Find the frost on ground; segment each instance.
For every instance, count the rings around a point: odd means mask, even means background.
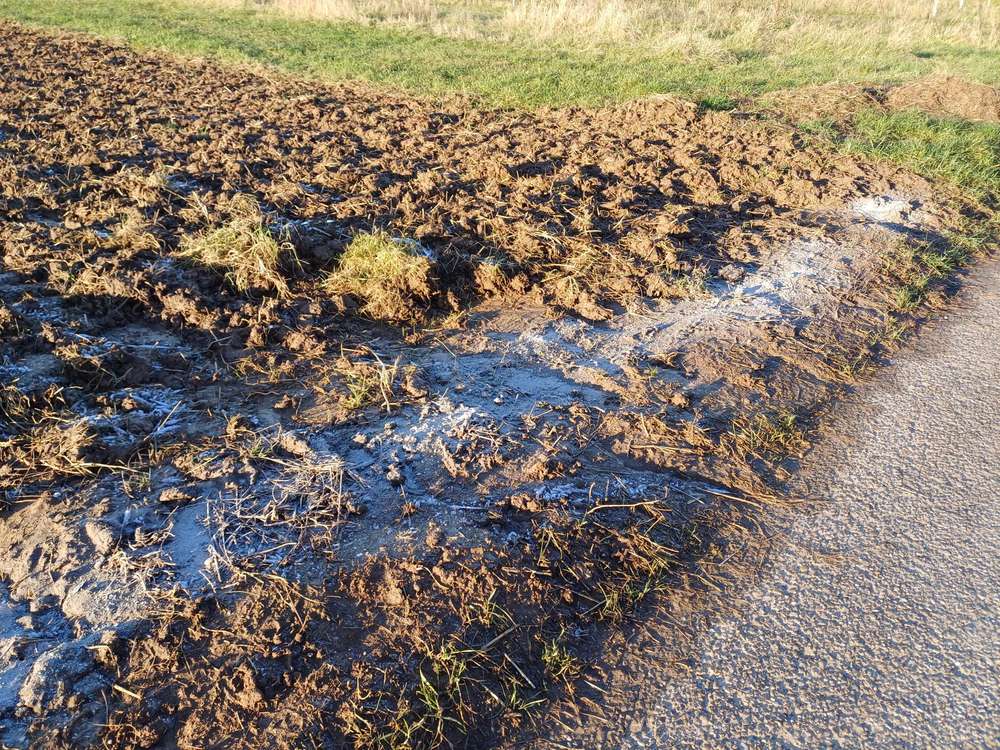
[[[360,425],[290,432],[252,416],[247,422],[268,441],[287,444],[289,457],[249,487],[192,485],[170,476],[157,477],[160,513],[138,503],[108,515],[111,504],[98,500],[88,518],[60,517],[58,492],[28,501],[0,525],[2,570],[14,589],[2,588],[0,712],[10,716],[69,708],[108,691],[110,679],[99,670],[101,650],[129,634],[163,592],[178,588],[195,598],[227,584],[226,563],[235,556],[271,567],[298,553],[303,532],[312,528],[332,534],[324,554],[338,560],[360,559],[378,550],[406,551],[418,525],[393,523],[402,500],[431,532],[468,547],[483,543],[482,517],[511,501],[527,511],[561,503],[570,515],[582,516],[593,509],[595,493],[602,504],[628,504],[676,494],[678,479],[612,454],[587,455],[585,447],[568,475],[554,465],[567,457],[542,437],[559,423],[551,416],[565,410],[604,410],[627,404],[636,420],[663,408],[643,394],[649,386],[639,369],[705,345],[724,355],[728,348],[750,346],[774,326],[800,328],[836,309],[845,295],[869,282],[879,270],[879,248],[895,231],[923,232],[927,225],[907,219],[914,201],[883,198],[856,203],[837,217],[850,226],[846,235],[794,240],[730,282],[714,281],[696,300],[651,304],[595,325],[578,318],[550,318],[543,309],[507,309],[497,318],[484,311],[483,323],[408,357],[439,394]],[[128,399],[158,422],[151,435],[164,434],[186,418],[185,396],[169,389],[128,388],[113,397]],[[679,413],[711,399],[717,386],[713,370],[700,377],[668,374],[658,380]],[[100,346],[134,348],[132,331],[121,331],[119,340],[104,338]],[[27,368],[14,364],[4,374],[23,381]],[[688,478],[686,493],[702,493],[705,483]],[[80,414],[86,424],[101,424],[101,416]],[[15,741],[23,729],[14,725],[6,739]],[[518,532],[509,532],[503,542],[516,544]]]

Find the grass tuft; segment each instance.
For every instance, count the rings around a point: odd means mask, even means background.
[[[945,279],[969,260],[970,252],[966,242],[958,241],[943,247],[936,247],[929,243],[900,242],[885,259],[886,271],[897,280],[897,285],[892,291],[892,303],[897,312],[906,313],[911,312],[927,302],[936,284]]]
[[[547,675],[554,680],[560,680],[569,685],[580,674],[581,666],[578,660],[569,650],[565,644],[565,632],[561,630],[560,637],[544,641],[541,659]]]
[[[268,226],[257,202],[251,196],[239,195],[231,203],[232,218],[224,225],[196,237],[187,237],[181,242],[180,256],[223,273],[227,281],[241,293],[257,288],[273,289],[279,296],[287,296],[289,291],[287,283],[280,272],[280,264],[285,255],[295,255],[290,243],[278,241]]]
[[[789,412],[783,412],[773,415],[760,413],[750,416],[741,416],[735,419],[725,440],[734,454],[744,460],[754,459],[781,460],[802,450],[806,444],[805,440],[796,423],[796,416]]]
[[[362,312],[376,319],[398,322],[420,320],[434,293],[433,261],[418,243],[394,238],[383,232],[357,234],[340,258],[338,266],[325,280],[324,285],[330,293],[353,295],[363,301]]]

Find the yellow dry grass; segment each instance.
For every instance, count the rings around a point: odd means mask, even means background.
[[[363,302],[362,312],[375,319],[402,321],[418,319],[431,297],[433,264],[416,243],[393,238],[382,232],[357,234],[340,258],[338,265],[326,278],[324,285],[330,293],[354,295]]]
[[[233,199],[230,209],[232,216],[229,222],[196,237],[184,237],[179,250],[179,256],[222,272],[227,280],[241,293],[257,287],[272,289],[280,296],[288,295],[288,286],[279,269],[283,254],[294,258],[294,250],[288,242],[279,242],[267,225],[266,219],[257,203],[251,196],[239,195]]]
[[[661,52],[674,52],[727,59],[786,47],[791,50],[805,49],[812,43],[854,49],[861,43],[876,43],[898,48],[950,43],[989,47],[1000,44],[1000,3],[990,0],[727,0],[513,0],[507,3],[484,0],[224,0],[192,0],[234,7],[257,7],[299,17],[369,23],[416,28],[438,34],[464,38],[540,40],[557,41],[577,46],[626,43]]]

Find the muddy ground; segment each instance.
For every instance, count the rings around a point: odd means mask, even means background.
[[[913,274],[929,275],[972,210],[948,190],[897,169],[847,159],[763,116],[716,114],[667,97],[608,110],[481,111],[462,101],[430,102],[355,85],[328,86],[146,54],[80,37],[56,37],[0,23],[0,244],[0,374],[0,740],[14,747],[359,747],[484,746],[520,742],[540,728],[600,722],[600,674],[590,667],[641,608],[656,605],[682,622],[700,596],[736,577],[759,544],[757,512],[790,501],[781,488],[824,408],[896,342],[938,289],[932,284],[911,305]],[[333,288],[328,281],[354,237],[374,232],[405,249],[414,269],[371,296]],[[281,251],[277,263],[227,269],[189,252],[199,241],[246,222]]]

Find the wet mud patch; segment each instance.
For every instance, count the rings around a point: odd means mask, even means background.
[[[532,729],[542,706],[556,700],[555,721],[587,721],[589,665],[641,603],[654,599],[679,607],[732,574],[719,562],[738,556],[747,509],[783,502],[781,481],[824,405],[893,345],[914,308],[899,306],[900,252],[944,253],[961,207],[911,174],[826,153],[773,123],[707,112],[669,98],[601,111],[491,112],[414,101],[356,86],[322,87],[148,55],[78,37],[51,37],[4,24],[0,101],[2,224],[0,446],[0,740],[14,746],[424,747],[465,741],[476,747],[512,741]]]

